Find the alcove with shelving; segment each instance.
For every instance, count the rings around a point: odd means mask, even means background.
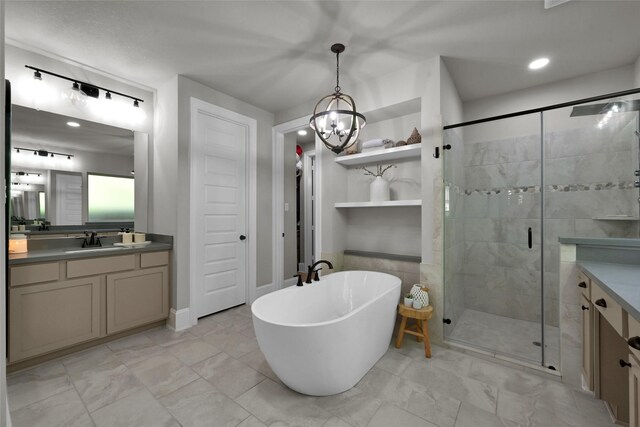
[[[335,158],[335,163],[346,170],[345,189],[336,200],[334,206],[345,219],[346,233],[346,249],[352,251],[363,251],[384,254],[421,256],[421,158],[422,144],[413,144],[350,155],[342,155]],[[420,98],[364,113],[367,118],[367,123],[360,135],[360,142],[378,138],[407,141],[414,127],[421,130]],[[374,172],[377,164],[385,165],[396,164],[383,175],[389,182],[391,200],[383,202],[370,202],[369,191],[373,177],[365,174],[362,166]]]

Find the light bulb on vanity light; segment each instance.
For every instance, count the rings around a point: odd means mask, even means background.
[[[88,96],[81,90],[80,86],[77,82],[73,82],[72,86],[68,89],[63,92],[63,98],[70,102],[74,106],[82,107],[86,105]]]
[[[131,118],[133,123],[136,124],[142,123],[146,118],[146,114],[145,112],[140,105],[139,100],[135,99],[132,106],[130,109]]]
[[[37,70],[35,70],[32,76],[27,76],[19,82],[16,88],[16,92],[22,94],[27,99],[30,107],[39,110],[48,106],[51,102],[54,96],[54,92],[49,83],[44,80],[41,73]]]

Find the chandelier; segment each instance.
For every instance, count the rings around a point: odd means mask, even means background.
[[[363,114],[356,111],[355,103],[352,97],[346,94],[342,93],[339,83],[339,54],[345,51],[345,45],[338,43],[331,46],[331,51],[336,54],[336,85],[334,89],[334,93],[321,98],[316,105],[312,116],[310,120],[310,126],[316,133],[326,147],[335,153],[338,154],[350,147],[357,141],[360,130],[365,126],[366,120]]]

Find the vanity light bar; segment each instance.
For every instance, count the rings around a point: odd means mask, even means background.
[[[99,86],[85,82],[55,73],[31,66],[25,64],[25,67],[34,71],[34,78],[42,80],[42,73],[49,75],[72,82],[73,82],[74,87],[79,84],[82,91],[88,96],[98,98],[99,96],[99,89],[107,93],[107,99],[111,99],[111,95],[114,94],[127,98],[132,99],[134,107],[139,107],[139,102],[145,102],[142,99],[129,95]]]
[[[42,173],[38,172],[29,172],[19,171],[17,172],[11,172],[11,173],[16,175],[17,176],[27,176],[34,175],[40,177]]]
[[[40,150],[32,149],[28,148],[16,147],[16,151],[18,154],[22,150],[32,152],[35,154],[33,155],[38,155],[42,157],[54,157],[54,155],[65,156],[68,158],[66,159],[70,159],[75,156],[74,155],[65,153],[54,152],[45,150]]]

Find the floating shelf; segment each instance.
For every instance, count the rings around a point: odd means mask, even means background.
[[[347,202],[335,203],[335,208],[352,208],[375,207],[402,207],[417,206],[421,206],[422,201],[418,199],[419,200],[399,200],[379,202]]]
[[[403,146],[356,154],[346,156],[336,157],[335,161],[340,164],[347,166],[394,160],[412,158],[419,158],[421,154],[421,144],[413,144],[409,145]]]

